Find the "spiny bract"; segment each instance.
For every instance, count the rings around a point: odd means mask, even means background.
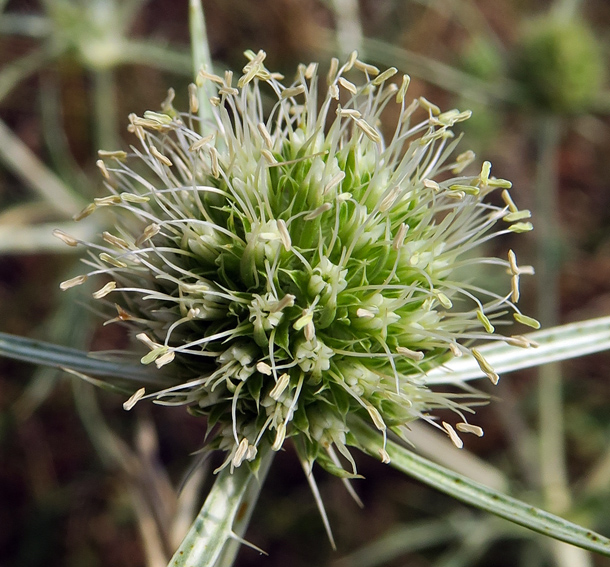
[[[172,91],[160,111],[131,116],[129,129],[141,141],[128,152],[100,152],[99,166],[111,195],[95,200],[78,218],[104,206],[116,211],[116,232],[104,232],[102,244],[88,243],[90,272],[61,284],[65,290],[98,273],[111,279],[93,296],[116,308],[115,321],[127,324],[150,350],[141,363],[165,367],[168,388],[150,393],[139,390],[125,406],[145,396],[165,404],[186,404],[194,414],[205,415],[216,433],[210,446],[226,451],[225,467],[255,460],[262,443],[277,451],[291,437],[304,464],[316,462],[337,475],[356,474],[347,445],[358,445],[349,430],[350,419],[366,419],[386,436],[388,428],[405,437],[408,423],[420,417],[436,425],[431,409],[450,408],[458,415],[457,431],[481,434],[481,429],[468,423],[463,413],[471,411],[466,396],[428,390],[424,372],[453,356],[472,355],[494,383],[498,376],[471,343],[476,339],[500,339],[527,347],[526,338],[496,336],[492,322],[508,310],[522,323],[536,324],[517,309],[519,274],[532,271],[518,267],[512,250],[507,260],[474,256],[473,248],[502,233],[529,231],[529,211],[519,211],[508,194],[509,182],[491,177],[488,161],[477,176],[461,175],[474,158],[472,151],[451,158],[457,143],[450,128],[471,114],[454,110],[443,112],[423,98],[405,104],[409,76],[393,83],[396,68],[381,72],[353,56],[342,66],[333,58],[327,78],[323,103],[318,107],[319,82],[316,65],[299,66],[295,82],[284,87],[281,76],[264,68],[265,52],[247,52],[248,62],[235,88],[230,71],[223,78],[201,70],[198,87],[214,88],[210,120],[199,121],[197,85],[190,86],[190,112],[180,114],[172,107]],[[509,273],[513,285],[501,296],[469,280],[483,264]],[[485,203],[484,198],[499,187],[506,207]],[[462,440],[448,422],[439,426],[459,446]],[[352,464],[353,472],[344,471],[335,449]],[[379,126],[384,113],[393,118],[390,130]],[[65,233],[55,233],[69,244],[79,243]],[[344,77],[349,71],[355,75],[354,83]]]

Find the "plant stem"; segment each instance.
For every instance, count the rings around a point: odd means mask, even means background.
[[[212,71],[212,63],[207,36],[204,14],[201,0],[189,0],[189,19],[191,42],[193,70],[193,80],[195,81],[200,70]],[[213,94],[209,91],[209,87],[205,83],[198,89],[199,107],[199,115],[201,122],[201,128],[206,120],[211,120],[213,116],[209,99]]]
[[[363,32],[360,18],[359,5],[357,0],[332,0],[332,4],[336,25],[336,44],[339,55],[343,58],[347,56],[354,50],[361,51],[362,44]]]
[[[544,326],[555,326],[559,319],[559,276],[561,260],[561,235],[559,230],[560,222],[558,212],[558,153],[561,134],[561,119],[556,116],[542,116],[540,120],[538,143],[539,152],[536,176],[536,211],[538,215],[537,248],[538,318]],[[554,363],[540,367],[538,373],[539,445],[541,482],[545,505],[551,511],[561,514],[567,512],[572,505],[566,465],[563,400],[563,380],[560,364]],[[590,562],[583,552],[577,553],[567,561],[566,550],[564,546],[554,549],[557,563],[566,567],[586,567]]]
[[[557,155],[560,132],[560,120],[555,117],[543,117],[539,129],[539,152],[536,176],[536,209],[539,219],[537,226],[537,250],[538,316],[544,326],[552,326],[557,323],[559,298],[558,279],[561,240],[558,228],[559,224],[557,209]],[[570,505],[570,497],[567,486],[563,424],[562,380],[560,366],[556,363],[539,367],[539,412],[541,481],[546,505],[554,511],[560,512],[568,509]]]
[[[233,540],[242,540],[235,532],[235,529],[245,529],[244,519],[249,519],[253,507],[273,457],[275,453],[267,449],[261,457],[260,468],[256,474],[252,472],[246,463],[232,471],[228,466],[220,472],[198,515],[182,543],[170,561],[167,567],[214,567],[221,556],[226,545]],[[228,556],[234,559],[234,552],[228,551]],[[223,561],[223,565],[230,564]]]

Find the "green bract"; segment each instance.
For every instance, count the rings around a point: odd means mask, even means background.
[[[346,445],[356,444],[347,423],[359,416],[385,434],[388,428],[405,437],[408,423],[421,417],[436,426],[431,410],[447,407],[456,413],[456,428],[445,422],[438,426],[460,447],[458,432],[483,433],[464,417],[474,397],[433,391],[426,386],[425,372],[453,356],[473,356],[494,383],[498,376],[472,344],[476,339],[498,339],[527,347],[527,339],[495,335],[496,319],[510,310],[523,322],[536,324],[517,310],[519,274],[532,271],[518,267],[512,251],[506,259],[474,256],[473,249],[498,234],[531,230],[528,211],[518,211],[507,191],[511,183],[491,177],[488,161],[476,176],[461,174],[474,158],[471,151],[451,158],[457,143],[450,127],[468,118],[470,112],[443,112],[423,98],[406,104],[407,75],[394,84],[395,68],[382,72],[352,56],[342,67],[333,59],[325,86],[320,85],[316,64],[299,67],[295,82],[287,87],[263,66],[265,54],[248,52],[249,61],[235,88],[230,71],[223,78],[202,71],[197,79],[218,91],[212,99],[214,122],[199,123],[195,85],[191,86],[190,113],[176,113],[169,97],[160,112],[131,117],[130,129],[141,143],[126,152],[103,152],[99,165],[111,194],[90,204],[81,217],[102,206],[116,212],[116,233],[104,233],[101,245],[88,243],[90,272],[111,278],[94,296],[118,310],[113,320],[127,324],[149,349],[141,362],[166,368],[168,387],[161,391],[138,391],[126,406],[145,396],[165,404],[185,404],[216,428],[211,447],[226,451],[225,466],[237,467],[256,458],[262,443],[277,451],[292,437],[304,464],[316,461],[335,474],[345,475],[336,450],[354,465]],[[473,280],[481,268],[510,273],[506,296],[496,294]],[[484,200],[495,188],[501,191],[506,206],[495,206]],[[65,288],[84,282],[82,275],[61,285]],[[59,234],[70,245],[78,241]]]

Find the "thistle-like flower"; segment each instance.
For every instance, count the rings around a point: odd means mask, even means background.
[[[519,267],[511,250],[507,259],[474,256],[474,249],[499,234],[530,231],[529,212],[518,210],[508,192],[510,182],[492,177],[488,161],[475,176],[462,174],[475,158],[471,151],[453,157],[457,142],[450,128],[469,117],[470,112],[442,111],[423,97],[407,105],[408,75],[395,82],[396,68],[381,72],[352,55],[344,65],[333,59],[324,85],[320,84],[317,65],[299,66],[295,81],[288,86],[264,66],[265,54],[248,52],[244,73],[234,86],[231,71],[220,77],[201,70],[197,82],[214,88],[211,121],[198,119],[197,85],[190,85],[190,112],[180,114],[172,106],[172,92],[159,111],[131,117],[129,129],[140,141],[127,152],[100,152],[99,166],[111,195],[96,199],[78,218],[104,206],[116,213],[116,231],[102,233],[103,243],[88,243],[90,272],[61,284],[64,290],[96,274],[110,279],[93,296],[116,310],[111,321],[126,324],[149,350],[140,362],[164,367],[167,389],[135,392],[126,407],[145,397],[164,404],[185,404],[194,414],[206,416],[215,433],[209,446],[226,451],[225,467],[255,460],[262,445],[277,451],[291,437],[303,463],[310,467],[315,460],[334,474],[355,475],[355,465],[347,447],[358,443],[350,433],[350,420],[363,418],[385,435],[389,429],[406,438],[408,422],[422,418],[444,431],[456,445],[462,446],[458,432],[482,434],[465,416],[471,411],[467,395],[432,391],[426,385],[426,371],[454,356],[473,356],[494,384],[499,377],[472,344],[479,339],[503,340],[527,347],[527,339],[497,335],[494,326],[507,311],[523,324],[537,325],[517,309],[519,276],[532,270]],[[506,295],[486,289],[475,279],[480,269],[509,271]],[[454,410],[457,424],[438,423],[431,413],[436,407]],[[485,199],[491,191],[500,190],[505,206],[488,203]],[[337,450],[352,466],[344,472]],[[66,234],[55,233],[69,244],[79,243]],[[383,124],[384,115],[393,118],[391,126]]]

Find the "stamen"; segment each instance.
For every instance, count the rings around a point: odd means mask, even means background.
[[[333,176],[331,179],[324,188],[323,193],[324,194],[326,194],[336,187],[339,183],[341,183],[346,176],[345,172],[344,171],[340,171],[340,172]]]
[[[485,433],[481,427],[466,423],[456,423],[456,427],[458,431],[467,433],[471,433],[481,438]]]
[[[126,268],[127,264],[117,259],[106,253],[103,253],[99,254],[99,259],[104,262],[112,265],[119,268]]]
[[[431,189],[435,192],[439,192],[440,188],[439,184],[435,181],[430,179],[424,179],[423,182],[424,187]]]
[[[174,360],[175,356],[175,353],[172,349],[161,356],[157,358],[156,357],[155,363],[158,369],[170,363]]]
[[[215,147],[210,147],[209,150],[211,161],[212,170],[212,174],[217,180],[220,176],[219,157],[218,152]]]
[[[286,251],[291,251],[291,238],[285,222],[283,219],[279,219],[277,222],[278,231],[284,247]]]
[[[537,342],[530,339],[525,336],[521,335],[513,335],[509,337],[506,337],[505,340],[508,344],[522,348],[537,348],[540,346]]]
[[[285,390],[289,384],[290,380],[290,375],[284,372],[279,378],[273,389],[270,391],[269,396],[276,401],[278,401]]]
[[[434,116],[437,116],[441,114],[440,108],[436,105],[427,100],[425,97],[422,96],[418,99],[421,106]]]
[[[96,208],[97,208],[95,203],[91,203],[85,207],[81,212],[73,216],[73,220],[75,221],[79,221],[87,217],[94,212]]]
[[[443,428],[444,428],[453,444],[459,449],[463,448],[463,442],[452,426],[443,420],[442,424]]]
[[[507,189],[503,190],[501,194],[502,198],[507,206],[511,212],[512,213],[516,213],[519,211],[516,205],[512,199]]]
[[[540,329],[541,325],[539,321],[534,318],[524,315],[520,313],[513,313],[513,316],[516,321],[534,329]]]
[[[128,411],[132,409],[136,404],[145,394],[145,388],[139,388],[125,403],[124,401],[123,406],[124,410]]]
[[[375,143],[379,143],[382,139],[380,134],[367,122],[363,119],[354,118],[354,121],[357,125],[369,139]]]
[[[80,275],[61,282],[59,287],[63,291],[82,284],[88,279],[87,275]]]
[[[499,382],[499,377],[488,362],[479,351],[475,347],[470,349],[472,355],[477,362],[481,370],[490,380],[495,386]]]
[[[481,309],[477,309],[476,312],[477,319],[481,322],[485,329],[487,333],[493,334],[495,330],[488,318]]]
[[[259,361],[256,366],[257,371],[261,373],[262,374],[270,376],[272,373],[272,367],[263,361]]]
[[[409,226],[404,223],[402,223],[399,228],[393,242],[392,247],[396,252],[403,246],[407,233]]]
[[[339,77],[337,81],[340,85],[354,95],[356,95],[358,91],[357,86],[343,77]]]
[[[281,100],[286,100],[286,99],[295,97],[306,92],[305,85],[299,85],[295,87],[290,87],[283,90],[281,94]]]
[[[347,62],[344,67],[346,72],[350,71],[353,67],[357,59],[358,55],[358,54],[357,50],[353,50],[350,54]]]
[[[348,109],[338,106],[337,111],[336,109],[336,114],[341,117],[360,118],[362,116],[361,112],[355,109]]]
[[[152,223],[145,228],[142,234],[136,239],[135,243],[136,247],[140,247],[142,244],[150,239],[160,232],[161,228],[158,224]]]
[[[257,128],[261,135],[264,141],[267,148],[271,150],[273,147],[273,141],[265,125],[262,122],[257,124]]]
[[[318,63],[310,63],[307,67],[304,72],[304,78],[308,80],[310,80],[316,73],[318,67]]]
[[[110,244],[122,249],[128,249],[129,247],[128,243],[123,239],[119,237],[115,236],[105,230],[102,235],[104,241],[108,242]]]
[[[121,203],[121,197],[118,195],[111,195],[106,197],[96,198],[94,200],[94,204],[99,207],[108,206],[112,206]]]
[[[234,456],[232,460],[232,466],[239,467],[242,463],[247,454],[249,445],[247,438],[243,438],[239,444]]]
[[[358,59],[354,60],[354,66],[359,70],[372,76],[377,76],[380,71],[376,66],[366,63]]]
[[[406,357],[416,361],[420,361],[424,359],[424,353],[420,351],[415,351],[410,349],[406,347],[398,346],[396,348],[396,352]]]
[[[188,85],[189,105],[189,110],[191,114],[197,114],[199,109],[199,99],[198,97],[197,86],[192,83]]]
[[[102,175],[106,180],[110,180],[111,178],[108,170],[105,164],[102,159],[100,159],[96,161],[96,165],[100,170],[102,174]]]
[[[290,294],[286,294],[280,301],[271,306],[270,311],[272,313],[276,312],[281,311],[285,308],[294,306],[295,302],[295,296]]]
[[[386,431],[387,427],[377,408],[365,402],[365,408],[369,414],[376,428],[381,431]]]
[[[278,425],[275,439],[273,444],[271,448],[274,451],[279,451],[281,448],[285,439],[286,431],[286,424],[283,422]]]
[[[520,275],[516,274],[511,277],[511,299],[514,303],[518,302],[520,298],[519,283],[519,276]]]
[[[173,108],[172,104],[175,98],[175,91],[174,89],[170,87],[167,92],[167,94],[165,100],[161,103],[161,107],[164,113],[165,112],[170,112]]]
[[[403,76],[401,85],[396,95],[396,102],[399,104],[403,104],[405,96],[411,80],[409,75],[405,74]]]
[[[358,308],[356,314],[359,318],[371,319],[375,317],[375,314],[369,310],[368,310],[364,308]]]
[[[502,219],[506,222],[513,222],[531,218],[531,211],[526,209],[515,212],[506,214]]]
[[[517,233],[521,233],[528,232],[534,229],[532,223],[526,222],[518,222],[508,227],[509,231]]]
[[[379,212],[386,212],[393,207],[394,204],[398,195],[401,191],[401,187],[394,187],[382,200],[379,205]]]
[[[327,76],[327,84],[329,85],[333,85],[335,81],[339,65],[339,60],[336,58],[332,58],[330,63],[330,67]]]
[[[304,217],[304,220],[307,221],[313,220],[324,213],[328,211],[332,208],[332,204],[327,202],[323,204]]]
[[[118,284],[114,281],[110,281],[112,282],[109,282],[100,289],[92,294],[95,299],[100,299],[104,297],[116,289],[117,285]]]
[[[53,235],[69,246],[74,247],[78,245],[79,241],[73,237],[62,231],[58,229],[54,229],[52,233]]]
[[[151,154],[165,165],[169,167],[173,167],[173,164],[169,158],[163,154],[154,146],[150,146],[150,148]]]
[[[126,151],[118,150],[114,151],[102,150],[98,150],[98,156],[103,159],[106,158],[112,158],[120,160],[126,159],[127,155]]]
[[[376,86],[380,85],[387,80],[395,75],[399,71],[394,67],[390,67],[376,77],[371,83]]]

